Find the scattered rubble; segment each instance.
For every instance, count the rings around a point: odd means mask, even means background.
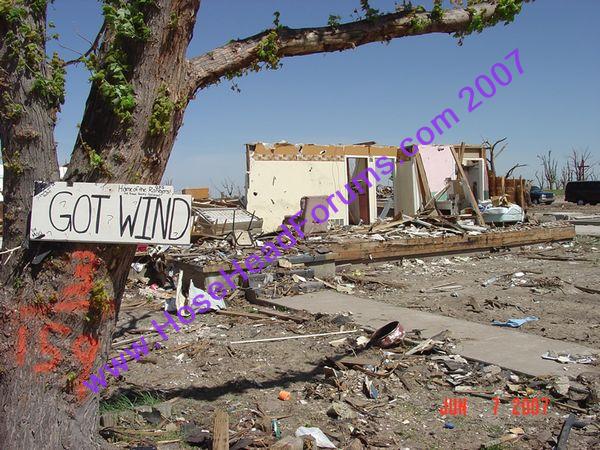
[[[597,301],[599,243],[592,239],[578,239],[573,243],[535,243],[510,250],[493,248],[491,253],[432,256],[409,256],[390,261],[370,262],[368,256],[348,262],[334,258],[342,247],[377,245],[420,239],[459,239],[523,231],[565,229],[559,220],[543,225],[521,224],[499,228],[475,228],[460,230],[430,215],[349,227],[331,226],[329,230],[301,241],[274,264],[249,278],[248,282],[225,299],[224,308],[205,315],[154,349],[141,364],[136,364],[119,380],[110,380],[102,405],[113,405],[120,399],[119,410],[102,413],[102,434],[108,441],[132,448],[211,448],[217,438],[233,449],[274,448],[284,449],[325,448],[416,448],[440,446],[494,448],[515,443],[521,448],[552,448],[561,438],[566,415],[572,413],[582,422],[568,433],[569,445],[592,448],[600,443],[598,428],[600,385],[596,355],[564,355],[551,350],[539,357],[551,358],[564,365],[585,364],[591,370],[578,376],[532,378],[497,366],[467,360],[455,352],[456,340],[448,329],[426,340],[399,316],[379,331],[358,326],[351,310],[326,315],[278,310],[268,305],[268,299],[328,289],[489,324],[494,320],[522,325],[518,330],[598,346],[596,311],[589,307]],[[177,297],[189,302],[232,258],[242,259],[272,237],[250,226],[248,247],[237,240],[203,234],[188,248],[160,247],[139,248],[120,313],[120,328],[112,348],[116,350],[142,334],[153,336],[150,320],[158,318],[166,305],[177,304]],[[467,415],[442,415],[439,408],[450,398],[467,398]],[[539,411],[537,415],[514,415],[515,399],[537,399]],[[150,396],[141,405],[133,401],[140,392]],[[472,222],[452,223],[457,227],[479,227]],[[522,324],[522,318],[539,319]]]

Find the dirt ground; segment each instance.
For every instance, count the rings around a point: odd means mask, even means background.
[[[373,285],[362,286],[355,294],[393,304],[487,324],[494,320],[505,321],[512,318],[535,316],[541,320],[523,325],[519,330],[555,339],[570,341],[600,349],[600,320],[599,295],[585,292],[575,286],[597,288],[600,284],[600,239],[591,237],[578,237],[574,242],[543,244],[493,253],[487,253],[420,259],[408,259],[401,262],[364,266],[352,266],[351,275],[367,275],[382,281],[391,280],[406,284],[406,289],[401,290]],[[443,285],[451,285],[447,291]]]
[[[298,427],[319,427],[338,448],[442,449],[509,448],[537,449],[553,448],[567,414],[574,413],[588,425],[571,431],[568,449],[599,448],[600,378],[590,373],[576,379],[528,379],[493,366],[469,363],[453,355],[446,340],[425,354],[404,355],[415,343],[388,350],[361,347],[355,340],[360,336],[370,337],[369,331],[322,337],[259,343],[232,344],[231,341],[354,330],[351,316],[307,316],[303,323],[275,318],[253,319],[209,312],[187,325],[139,362],[130,362],[130,370],[117,380],[111,377],[109,388],[102,393],[103,435],[111,442],[127,448],[210,448],[214,411],[224,409],[229,416],[230,448],[269,448],[276,440],[277,428],[282,437],[293,436]],[[541,320],[523,325],[517,332],[531,333],[600,348],[600,294],[585,292],[578,287],[598,289],[600,285],[600,238],[578,237],[574,242],[537,245],[498,252],[399,261],[392,263],[347,266],[343,269],[355,277],[367,276],[405,284],[402,290],[370,282],[355,284],[354,295],[482,323],[534,315]],[[143,334],[157,341],[157,335],[149,332],[151,318],[164,323],[160,295],[139,284],[131,283],[125,296],[115,343]],[[447,398],[467,398],[467,415],[442,415],[439,410]],[[522,402],[514,398],[547,398],[551,402],[543,413],[523,415]],[[241,293],[229,303],[228,311],[253,312]],[[364,380],[372,381],[379,394],[369,396]],[[291,392],[291,399],[284,401],[277,399],[281,389]],[[537,206],[535,210],[558,210],[557,205]],[[503,399],[496,410],[493,396]],[[469,386],[474,394],[461,393]],[[449,291],[439,285],[455,285]],[[345,362],[342,358],[361,358]]]

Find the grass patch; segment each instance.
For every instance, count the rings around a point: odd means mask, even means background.
[[[122,411],[131,410],[139,406],[152,406],[162,402],[164,400],[159,396],[146,392],[142,392],[133,396],[121,395],[105,400],[100,401],[100,414],[119,412]]]
[[[489,425],[485,427],[489,435],[494,438],[498,438],[504,434],[504,428],[503,426],[492,424],[494,425]]]

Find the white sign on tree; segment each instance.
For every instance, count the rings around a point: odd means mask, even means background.
[[[174,195],[173,186],[84,183],[71,183],[62,182],[48,183],[36,182],[36,192],[33,198],[30,236],[30,240],[122,243],[189,244],[191,232],[191,195]]]

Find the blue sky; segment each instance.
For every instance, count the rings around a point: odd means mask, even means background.
[[[252,74],[237,80],[241,93],[232,91],[228,82],[202,90],[187,109],[184,123],[174,147],[164,178],[171,179],[176,187],[218,186],[221,179],[228,178],[243,186],[245,166],[245,143],[256,141],[280,141],[329,144],[371,141],[396,146],[446,107],[454,108],[461,122],[436,139],[435,143],[480,143],[483,138],[494,139],[508,137],[509,146],[498,161],[499,173],[518,162],[529,164],[519,173],[531,178],[539,167],[536,155],[549,150],[563,159],[574,148],[591,150],[599,162],[600,122],[600,28],[596,25],[600,12],[600,2],[596,0],[540,0],[524,6],[522,13],[508,26],[499,25],[467,38],[461,47],[451,35],[439,34],[397,39],[388,44],[370,44],[351,51],[284,59],[282,69]],[[275,9],[281,11],[281,24],[291,27],[324,26],[330,14],[338,14],[348,21],[359,0],[203,0],[201,6],[192,43],[188,52],[190,57],[206,52],[235,38],[243,38],[270,27]],[[50,6],[49,19],[56,23],[62,45],[83,52],[90,46],[81,36],[92,41],[101,23],[100,3],[93,0],[57,0]],[[60,115],[56,133],[61,164],[69,159],[89,89],[87,72],[84,67],[70,67],[67,81],[67,100]],[[515,48],[519,49],[524,73],[518,76],[513,68],[513,80],[507,87],[501,87],[475,111],[468,113],[465,99],[458,99],[459,89],[472,84],[479,74],[489,74],[489,68]],[[370,5],[383,11],[393,10],[394,1],[372,0]],[[64,48],[58,48],[65,60],[79,56]],[[431,1],[412,1],[430,8]]]

